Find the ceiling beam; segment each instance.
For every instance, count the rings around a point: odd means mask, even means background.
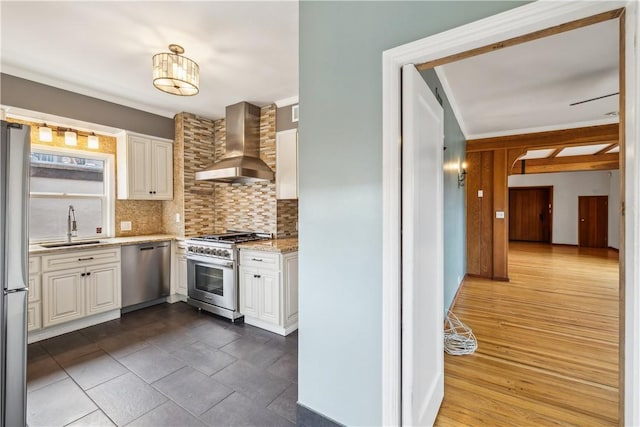
[[[489,138],[476,139],[468,140],[466,150],[470,152],[488,151],[504,149],[523,148],[529,150],[591,145],[608,143],[607,144],[619,143],[619,125],[617,124],[602,125],[552,131],[523,134]]]
[[[624,9],[617,9],[581,19],[562,24],[492,44],[480,47],[456,54],[416,65],[416,68],[421,71],[464,59],[520,44],[587,26],[613,19],[617,19]]]
[[[583,171],[612,170],[619,169],[619,158],[618,153],[612,153],[610,154],[571,156],[539,159],[530,159],[525,161],[524,170],[524,174],[562,172]],[[522,160],[517,160],[509,174],[522,174]]]
[[[554,158],[566,147],[558,147],[560,148],[556,148],[548,157],[549,158]]]
[[[601,154],[607,153],[610,150],[614,148],[620,144],[616,142],[611,144],[595,153],[596,155]]]

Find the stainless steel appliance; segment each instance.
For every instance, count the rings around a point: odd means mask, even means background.
[[[203,236],[190,239],[185,242],[187,246],[187,273],[188,303],[199,308],[228,318],[234,321],[242,317],[238,310],[238,256],[237,243],[271,238],[272,235],[247,232],[230,232],[222,234]]]
[[[2,282],[0,309],[0,426],[26,426],[26,364],[28,277],[28,219],[30,154],[30,130],[29,126],[1,121],[0,160],[0,259],[0,275]]]
[[[171,243],[167,241],[130,245],[124,245],[121,249],[121,255],[122,313],[127,312],[159,303],[164,302],[166,296],[170,295],[171,259]]]
[[[248,183],[264,181],[273,181],[275,176],[273,171],[260,157],[260,108],[245,101],[226,107],[225,124],[226,128],[225,153],[221,159],[201,171],[196,172],[195,176],[196,180],[208,180],[231,183]]]

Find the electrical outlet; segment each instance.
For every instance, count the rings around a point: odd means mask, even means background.
[[[130,221],[121,221],[120,227],[121,229],[121,231],[131,231],[132,227],[132,222]]]
[[[478,190],[477,194],[479,195],[476,197],[481,198],[483,197],[483,190]]]
[[[181,221],[181,217],[180,213],[176,213],[175,216],[175,221],[176,223],[180,223]]]

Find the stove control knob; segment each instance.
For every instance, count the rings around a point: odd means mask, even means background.
[[[212,249],[208,248],[207,248],[204,250],[205,254],[209,255],[212,254]]]
[[[215,255],[218,256],[220,256],[222,252],[221,250],[217,249],[215,251]]]
[[[198,253],[203,254],[205,252],[203,247],[198,247],[197,250]]]
[[[230,252],[228,250],[224,250],[222,254],[222,256],[229,258],[230,256]]]
[[[188,252],[194,252],[194,247],[192,246],[188,246],[187,249]]]

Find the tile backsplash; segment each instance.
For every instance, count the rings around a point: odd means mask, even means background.
[[[221,159],[225,153],[226,132],[225,119],[213,121],[187,113],[181,113],[176,116],[176,137],[174,157],[174,166],[177,183],[182,174],[185,190],[182,201],[177,193],[173,202],[166,204],[164,216],[166,221],[173,221],[175,214],[181,212],[184,218],[184,229],[174,226],[176,234],[189,237],[201,234],[217,233],[229,230],[243,230],[268,233],[281,237],[290,237],[297,236],[297,201],[276,200],[275,183],[232,184],[195,181],[195,172],[202,169],[215,160]],[[260,158],[275,171],[276,167],[276,105],[269,105],[261,108],[260,123]]]

